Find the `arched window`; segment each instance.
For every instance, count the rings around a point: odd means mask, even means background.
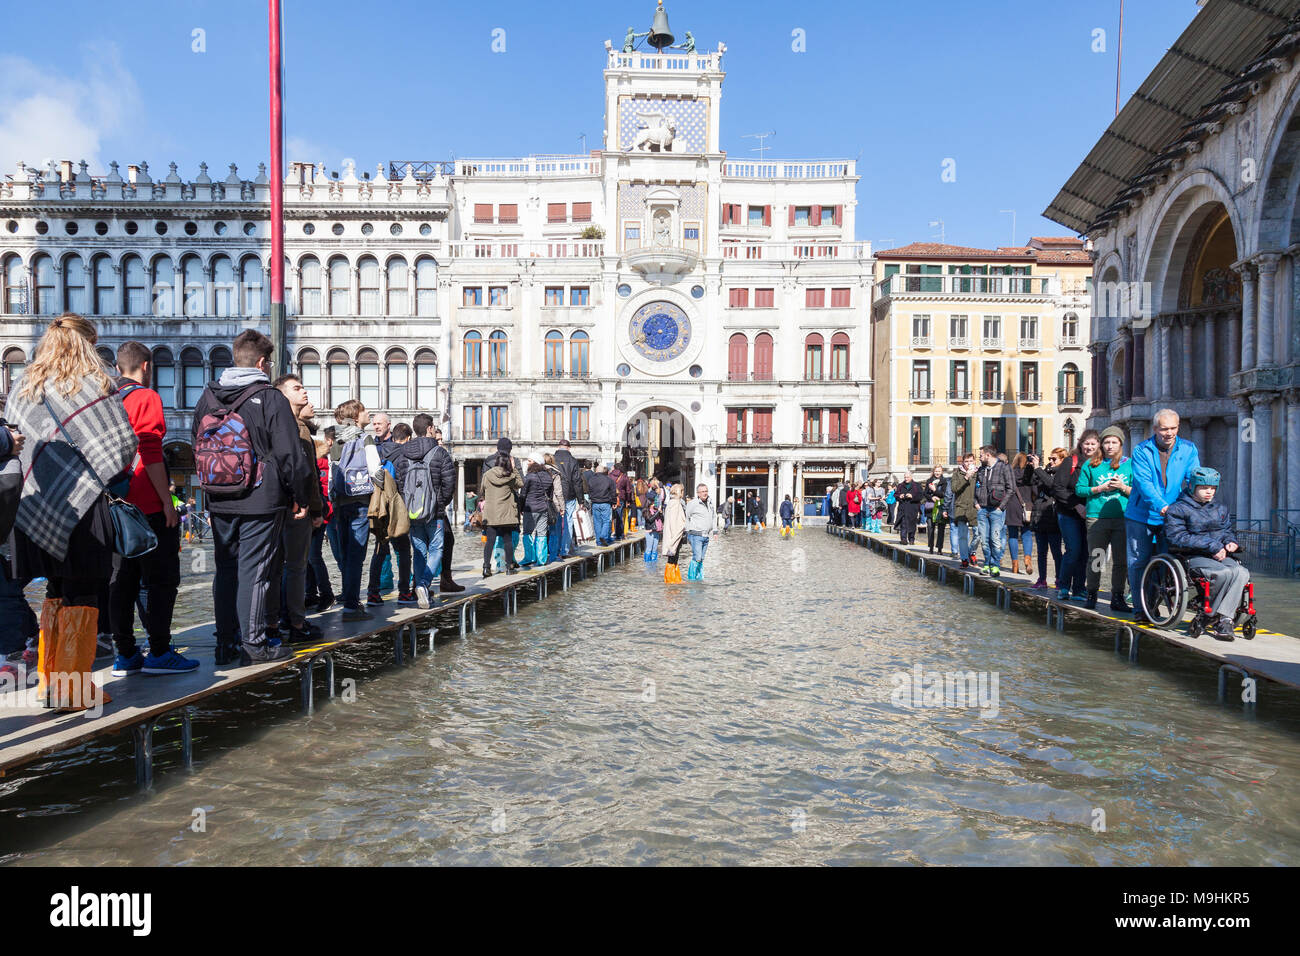
[[[805,380],[821,380],[823,376],[823,337],[818,333],[811,333],[805,339],[805,367],[804,372]]]
[[[341,257],[336,257],[329,262],[329,300],[330,314],[337,316],[346,316],[351,314],[350,299],[350,268],[346,259]]]
[[[416,268],[416,313],[420,316],[432,316],[436,314],[436,300],[437,268],[436,263],[433,259],[426,257],[417,261]]]
[[[6,395],[10,394],[19,382],[26,364],[26,358],[24,352],[18,348],[10,348],[3,354],[3,367],[0,371],[0,390]]]
[[[298,371],[299,377],[314,407],[319,410],[321,406],[321,369],[319,356],[315,349],[307,348],[300,351],[298,358]]]
[[[387,315],[404,316],[409,315],[408,300],[408,268],[405,259],[398,257],[392,257],[387,264]]]
[[[264,295],[263,266],[258,258],[250,256],[242,260],[241,267],[240,283],[242,298],[240,314],[246,316],[263,316],[267,314],[264,304]]]
[[[3,299],[4,311],[8,314],[20,314],[25,311],[26,295],[23,267],[20,257],[16,255],[11,255],[4,258],[2,273],[0,279],[4,285],[4,295]]]
[[[429,349],[421,349],[415,355],[415,408],[421,411],[431,412],[438,407],[436,355]]]
[[[549,378],[558,378],[563,376],[564,368],[564,338],[562,333],[557,330],[551,330],[546,334],[544,342],[545,376]]]
[[[219,255],[212,260],[212,268],[214,295],[214,314],[219,317],[228,317],[236,315],[238,300],[233,264],[227,255]]]
[[[848,335],[844,332],[837,332],[832,336],[831,345],[832,352],[831,359],[830,378],[834,380],[846,380],[850,379],[849,362],[849,354],[850,344]]]
[[[392,348],[385,354],[385,361],[387,384],[387,395],[383,406],[389,409],[411,409],[408,376],[407,355],[401,348]]]
[[[55,286],[55,275],[51,256],[44,254],[39,254],[32,261],[34,302],[30,313],[37,315],[55,314],[56,305]]]
[[[341,349],[334,349],[327,355],[328,383],[330,406],[334,409],[351,398],[351,382],[349,358],[346,352]]]
[[[161,398],[163,406],[167,408],[175,408],[176,400],[176,370],[172,353],[168,348],[160,347],[154,350],[152,356],[153,367],[152,371],[153,387]]]
[[[1079,322],[1078,315],[1073,312],[1067,312],[1062,316],[1061,339],[1061,345],[1073,345],[1078,343],[1079,327]]]
[[[183,314],[188,317],[204,316],[206,307],[205,296],[205,285],[202,261],[197,255],[189,255],[182,260],[181,269],[183,288]]]
[[[745,380],[748,376],[748,338],[742,333],[735,333],[729,338],[728,359],[728,380]]]
[[[501,330],[494,330],[489,337],[489,375],[495,377],[505,376],[508,372],[508,338],[505,332]]]
[[[580,330],[575,330],[570,337],[570,371],[573,378],[586,378],[589,374],[589,337],[587,333]]]
[[[218,381],[224,371],[231,367],[232,363],[232,359],[230,350],[223,346],[219,346],[212,349],[210,353],[211,377],[213,381]]]
[[[143,262],[138,255],[129,255],[123,259],[122,272],[125,290],[125,298],[126,316],[143,316],[148,314],[149,302],[147,278]]]
[[[463,341],[463,371],[466,376],[473,377],[482,376],[482,336],[477,330],[466,331]]]
[[[116,315],[119,310],[119,301],[116,295],[117,291],[111,258],[107,255],[99,255],[92,260],[90,275],[92,287],[90,296],[95,315]]]
[[[1059,401],[1064,404],[1071,405],[1077,405],[1083,402],[1080,371],[1074,363],[1066,363],[1058,373],[1058,381]]]
[[[754,380],[770,381],[773,376],[773,338],[769,333],[763,332],[757,335],[754,342]]]
[[[317,316],[322,314],[322,307],[321,268],[319,260],[314,256],[306,256],[301,260],[300,269],[301,305],[301,314],[309,316]]]
[[[383,407],[381,403],[379,381],[379,365],[377,351],[371,348],[362,348],[357,355],[357,367],[359,386],[359,400],[369,410],[374,411]]]
[[[206,382],[202,356],[198,349],[190,347],[183,350],[181,354],[181,407],[192,409],[196,407],[197,403],[203,392]]]
[[[382,305],[380,297],[380,269],[378,261],[372,257],[364,257],[358,262],[360,298],[360,314],[364,316],[375,316],[382,315]]]
[[[64,260],[63,280],[64,292],[64,311],[76,313],[82,315],[88,314],[89,306],[87,295],[87,275],[83,260],[79,256],[73,255]]]
[[[153,316],[168,317],[175,315],[175,270],[171,259],[166,256],[158,256],[153,260],[151,273],[151,307]]]

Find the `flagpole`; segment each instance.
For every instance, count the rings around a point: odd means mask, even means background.
[[[289,368],[286,338],[286,315],[284,295],[283,126],[282,91],[281,0],[268,0],[269,39],[270,135],[270,224],[271,228],[270,299],[270,335],[274,349],[273,364],[278,374],[285,374]]]

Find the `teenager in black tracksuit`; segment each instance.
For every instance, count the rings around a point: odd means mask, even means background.
[[[915,540],[916,528],[925,492],[923,486],[914,480],[911,472],[908,472],[904,480],[894,488],[901,544],[913,544]]]
[[[213,594],[217,636],[216,663],[227,664],[235,660],[242,635],[243,653],[254,663],[291,658],[293,651],[282,645],[268,645],[266,609],[274,558],[288,510],[294,501],[311,501],[313,489],[319,494],[317,470],[300,442],[298,426],[288,399],[270,384],[272,346],[268,337],[249,329],[234,339],[234,367],[226,369],[218,382],[209,384],[195,406],[191,436],[196,439],[202,417],[248,393],[238,412],[248,430],[254,453],[263,470],[261,483],[238,498],[208,497],[215,555]]]
[[[950,517],[947,504],[950,493],[949,482],[943,471],[942,466],[935,466],[934,472],[924,486],[924,509],[937,516],[927,523],[927,543],[930,552],[943,554],[945,547],[945,540]]]

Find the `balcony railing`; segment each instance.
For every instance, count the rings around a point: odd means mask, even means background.
[[[907,294],[914,295],[1031,296],[1045,296],[1051,293],[1052,276],[973,276],[894,274],[883,279],[878,285],[880,297]]]
[[[912,449],[909,453],[909,466],[921,466],[948,465],[950,456],[948,450],[930,449]]]
[[[766,161],[729,161],[723,164],[722,174],[724,178],[769,180],[774,179],[824,179],[853,177],[855,173],[855,162],[850,160],[789,161],[770,160]]]
[[[546,429],[544,432],[544,441],[548,443],[558,442],[562,440],[579,441],[585,441],[589,440],[589,430],[558,430]]]
[[[934,394],[934,390],[929,388],[920,389],[914,388],[909,391],[910,400],[915,401],[929,401],[933,400]]]
[[[773,434],[769,431],[755,431],[753,434],[753,444],[771,444],[773,441]]]
[[[727,377],[728,381],[743,381],[748,380],[748,371],[729,370]]]
[[[911,338],[911,344],[913,347],[932,348],[932,341],[930,335],[913,335]]]
[[[484,441],[485,433],[482,428],[474,429],[468,429],[462,428],[456,430],[454,434],[454,440],[465,441]]]
[[[1078,335],[1062,335],[1060,338],[1059,343],[1061,347],[1080,347],[1083,343],[1081,339]]]
[[[1019,348],[1023,350],[1036,350],[1040,349],[1040,340],[1036,337],[1030,338],[1022,337],[1019,342]]]
[[[871,249],[869,242],[848,242],[823,241],[819,242],[772,242],[722,243],[722,258],[744,259],[795,260],[838,259],[843,260],[862,260],[870,257]]]
[[[601,160],[587,155],[537,155],[519,158],[477,158],[459,159],[455,161],[455,176],[477,176],[515,178],[584,176],[598,175],[601,170]]]
[[[479,259],[575,258],[598,258],[604,255],[604,240],[583,240],[527,241],[513,240],[507,241],[475,240],[448,243],[450,258]]]
[[[965,336],[956,337],[950,336],[949,341],[949,347],[953,349],[968,349],[970,346],[970,342],[969,337]]]
[[[988,402],[1000,402],[1004,399],[1002,389],[990,390],[985,389],[980,392],[981,401]]]
[[[1003,346],[1003,341],[1001,337],[990,337],[986,336],[981,338],[981,344],[982,348],[987,349],[1000,350]]]
[[[1041,401],[1042,397],[1040,391],[1032,391],[1022,390],[1019,394],[1019,400],[1024,403],[1037,403]]]
[[[960,389],[949,389],[947,392],[947,398],[951,401],[969,401],[971,397],[971,393],[970,389],[962,388]]]
[[[509,437],[509,428],[488,428],[487,435],[488,440],[497,440],[504,437]]]
[[[821,444],[825,443],[826,438],[825,434],[818,432],[809,432],[805,431],[802,435],[802,442],[806,444]]]
[[[1058,387],[1058,404],[1062,406],[1076,406],[1080,407],[1084,406],[1086,387],[1078,386],[1080,387]],[[1126,397],[1118,396],[1120,405],[1125,403]]]

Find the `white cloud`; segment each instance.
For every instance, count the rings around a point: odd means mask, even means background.
[[[123,66],[116,45],[105,43],[85,46],[78,75],[47,69],[21,56],[0,55],[0,173],[12,172],[20,160],[33,167],[49,160],[87,160],[93,173],[106,172],[101,150],[105,137],[118,135],[140,115],[141,96],[134,78]]]

